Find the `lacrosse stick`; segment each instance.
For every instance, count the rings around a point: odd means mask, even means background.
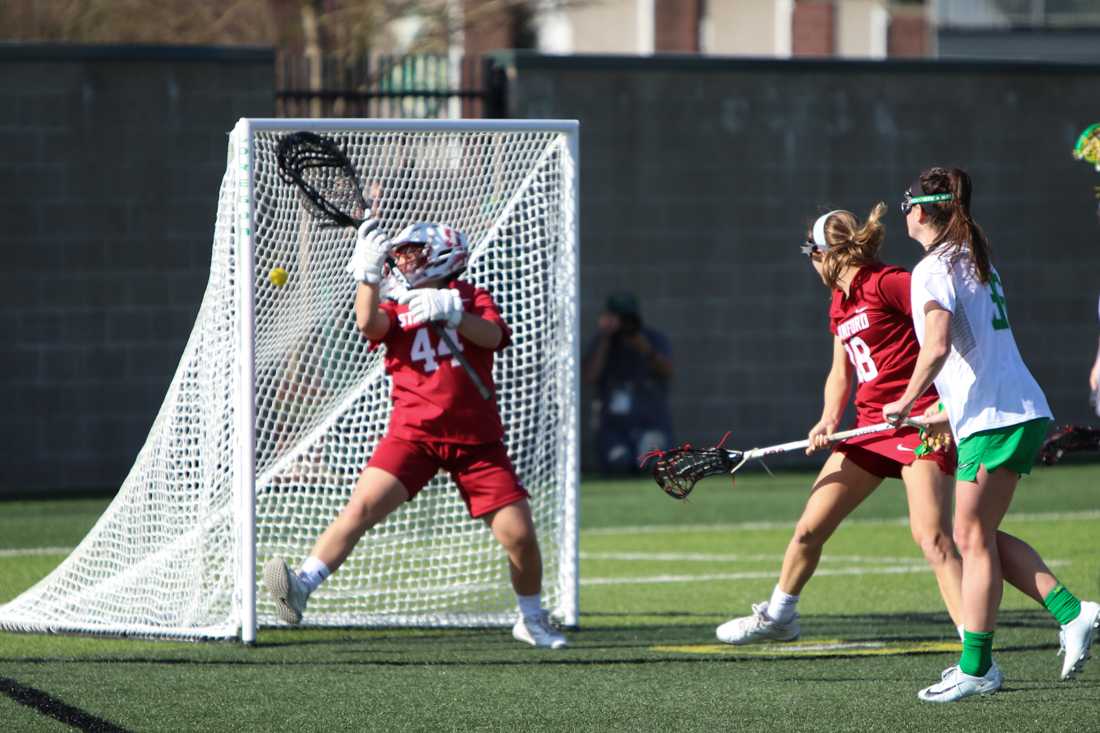
[[[1077,140],[1073,152],[1074,159],[1082,160],[1095,166],[1098,171],[1100,171],[1100,123],[1095,123],[1086,128],[1079,136]]]
[[[1039,458],[1044,465],[1053,465],[1059,461],[1065,453],[1087,450],[1092,451],[1100,451],[1100,429],[1073,425],[1064,425],[1056,430],[1044,443],[1039,452]]]
[[[313,217],[333,225],[357,229],[370,214],[373,206],[364,197],[355,167],[339,144],[331,138],[305,131],[288,134],[280,140],[277,149],[277,159],[281,177],[298,188],[303,205]],[[468,375],[482,397],[487,400],[491,399],[491,393],[444,327],[433,320],[430,326]],[[409,283],[391,256],[387,261],[388,270],[405,289]]]
[[[1100,123],[1094,123],[1087,127],[1079,136],[1073,150],[1073,158],[1081,160],[1094,166],[1096,170],[1100,172]],[[1094,188],[1095,196],[1100,200],[1100,185]],[[1100,216],[1100,205],[1098,205],[1098,216]]]
[[[652,471],[655,482],[670,496],[677,499],[684,499],[689,495],[698,481],[709,476],[734,474],[749,460],[805,449],[810,445],[810,440],[806,439],[743,451],[722,447],[731,433],[727,432],[718,444],[710,448],[694,448],[689,444],[669,450],[653,450],[641,457],[640,463],[643,467],[651,460],[655,460]],[[848,439],[898,429],[898,425],[886,422],[835,433],[826,437],[827,443],[832,444]],[[902,424],[914,427],[924,427],[920,423],[906,419]]]

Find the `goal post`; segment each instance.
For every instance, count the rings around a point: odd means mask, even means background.
[[[254,641],[257,627],[276,624],[275,607],[258,589],[259,567],[272,555],[298,563],[349,498],[357,477],[388,424],[390,404],[383,349],[371,349],[354,326],[354,284],[343,269],[355,246],[353,232],[315,221],[277,169],[275,146],[289,132],[308,130],[333,136],[350,155],[365,189],[376,187],[381,226],[392,235],[413,221],[437,221],[464,231],[472,246],[465,278],[490,291],[513,332],[513,343],[495,357],[494,376],[508,451],[530,498],[543,555],[545,603],[559,623],[578,625],[579,362],[578,319],[578,124],[559,120],[460,120],[241,119],[230,134],[226,171],[220,187],[209,280],[193,330],[148,437],[114,500],[79,546],[48,576],[0,609],[0,630]],[[471,520],[451,479],[442,474],[366,536],[340,570],[311,596],[303,626],[509,626],[516,616],[506,557],[483,522]],[[283,286],[268,277],[277,266],[289,274]]]

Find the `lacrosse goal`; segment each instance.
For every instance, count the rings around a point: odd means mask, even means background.
[[[432,220],[462,229],[472,245],[471,263],[464,277],[490,290],[513,330],[513,344],[496,356],[494,375],[510,455],[531,499],[544,557],[544,602],[559,622],[575,626],[578,617],[577,526],[577,123],[560,121],[243,120],[231,132],[227,166],[220,190],[209,281],[196,322],[149,436],[114,501],[73,553],[46,578],[0,609],[0,629],[45,632],[75,632],[177,638],[255,638],[256,627],[276,623],[273,605],[257,590],[258,569],[270,555],[300,560],[347,500],[360,470],[387,426],[390,402],[381,349],[371,351],[354,326],[354,284],[343,269],[354,248],[354,231],[319,225],[300,204],[295,187],[279,177],[274,151],[282,135],[302,129],[332,136],[345,148],[367,186],[377,185],[381,225],[392,234],[412,221]],[[344,566],[311,597],[304,624],[332,626],[510,626],[515,614],[506,558],[482,522],[471,520],[449,479],[438,475],[418,497],[368,533]],[[277,266],[290,273],[280,288],[267,276]]]

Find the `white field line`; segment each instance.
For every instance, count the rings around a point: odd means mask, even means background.
[[[776,577],[777,569],[766,571],[752,571],[728,573],[718,573],[691,575],[655,575],[651,576],[586,578],[582,576],[581,586],[626,585],[638,584],[642,585],[693,582],[704,582],[755,579],[771,579]],[[927,567],[924,563],[914,564],[870,568],[866,567],[854,567],[831,569],[818,569],[815,573],[815,577],[826,576],[875,575],[902,574],[927,572]]]
[[[768,571],[751,571],[728,573],[718,573],[691,575],[661,575],[626,577],[581,577],[581,586],[636,585],[721,581],[757,579],[774,579],[778,573],[775,569]],[[930,572],[924,561],[910,564],[873,567],[820,568],[814,573],[815,577],[831,576],[891,575]],[[1068,565],[1068,561],[1057,561],[1047,562],[1052,567]]]
[[[0,549],[0,558],[49,555],[68,555],[75,548],[67,547],[39,547],[35,548],[22,548]]]
[[[744,562],[763,561],[767,562],[782,561],[784,557],[782,554],[725,554],[668,552],[580,552],[581,560],[637,561],[646,562],[654,561],[683,562]],[[856,555],[830,555],[826,554],[821,557],[821,562],[877,563],[884,564],[903,564],[923,561],[916,557],[866,556]]]
[[[581,532],[582,536],[595,536],[629,534],[682,534],[686,532],[719,532],[793,529],[796,518],[786,521],[759,521],[738,523],[683,525],[647,525],[586,529]],[[1004,523],[1027,522],[1100,520],[1100,510],[1085,510],[1073,512],[1055,512],[1010,514],[1005,517]],[[908,517],[874,519],[846,519],[842,524],[861,526],[886,525],[908,526]]]

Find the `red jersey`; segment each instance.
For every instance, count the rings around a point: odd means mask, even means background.
[[[841,290],[834,291],[829,313],[831,332],[840,339],[853,366],[858,383],[856,393],[857,427],[883,422],[882,407],[900,397],[907,386],[915,366],[920,347],[913,329],[910,290],[910,273],[902,268],[876,263],[861,268],[854,276],[847,297]],[[935,391],[931,389],[916,401],[911,413],[918,416],[939,399]]]
[[[392,378],[392,411],[387,435],[411,441],[431,441],[466,444],[488,443],[503,438],[503,428],[495,398],[485,401],[459,362],[451,356],[446,344],[426,322],[407,331],[402,325],[408,308],[393,301],[385,301],[378,306],[389,316],[391,326],[382,338],[371,343],[386,345],[385,368]],[[465,311],[500,326],[504,335],[496,351],[505,348],[510,342],[510,332],[488,292],[469,283],[455,280],[446,285],[459,291]],[[460,336],[455,329],[448,329],[452,339],[488,388],[495,392],[492,378],[493,350],[482,348]]]

